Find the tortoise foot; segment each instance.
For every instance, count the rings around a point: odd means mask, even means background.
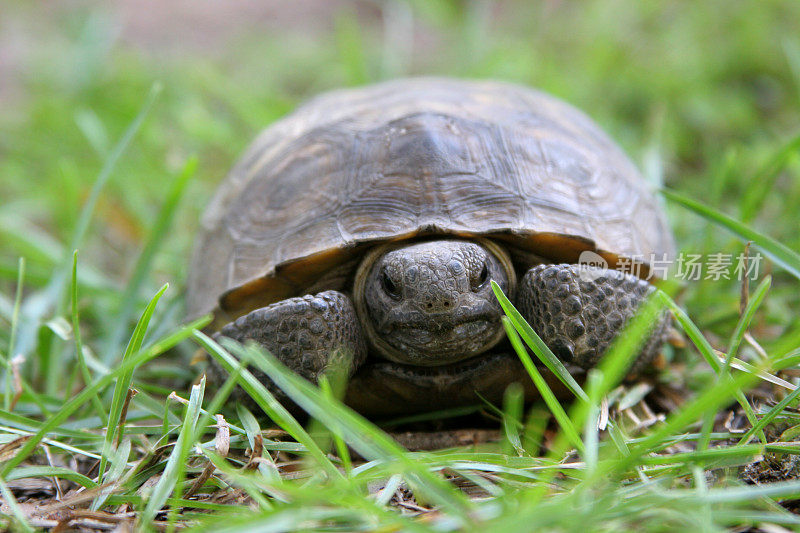
[[[253,311],[224,326],[216,336],[228,337],[241,343],[255,341],[270,352],[294,372],[313,382],[332,364],[349,360],[348,374],[352,374],[366,357],[366,347],[352,302],[345,294],[330,290],[313,295],[290,298]],[[266,384],[270,382],[262,373],[253,370],[254,375]]]
[[[650,284],[632,275],[615,270],[571,264],[544,264],[530,269],[523,278],[517,298],[520,311],[552,351],[566,363],[571,363],[587,369],[596,366],[618,333],[635,313],[638,307],[653,289]],[[630,373],[635,374],[651,362],[667,339],[670,322],[669,315],[665,312],[652,326],[652,332],[643,345]]]

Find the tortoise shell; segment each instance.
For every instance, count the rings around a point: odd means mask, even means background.
[[[193,258],[188,290],[188,312],[192,317],[212,310],[225,321],[278,300],[297,295],[334,268],[354,262],[375,243],[433,235],[479,236],[502,241],[506,245],[557,262],[576,262],[581,251],[593,250],[615,266],[624,258],[647,261],[673,253],[673,239],[656,197],[626,155],[584,113],[542,92],[506,83],[441,79],[405,79],[327,93],[317,97],[262,132],[220,186],[205,215]]]

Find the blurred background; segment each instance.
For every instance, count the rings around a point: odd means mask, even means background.
[[[77,244],[81,251],[81,291],[101,303],[85,310],[89,316],[115,310],[115,295],[127,285],[148,242],[157,241],[140,287],[143,302],[165,280],[172,284],[171,296],[178,302],[198,218],[217,184],[258,131],[312,95],[333,88],[410,75],[441,75],[508,80],[544,89],[584,110],[618,141],[649,178],[741,219],[793,248],[800,248],[797,213],[800,202],[800,164],[796,150],[800,118],[800,2],[716,0],[693,2],[415,0],[357,1],[331,0],[262,1],[160,0],[11,2],[0,2],[0,312],[9,317],[20,255],[26,258],[26,285],[31,291],[52,282],[52,273]],[[680,248],[696,252],[741,250],[741,244],[677,207],[668,205]],[[685,302],[705,305],[698,321],[708,327],[737,317],[738,285],[689,289]],[[99,193],[84,239],[75,240],[81,215],[119,140],[146,104],[154,83],[161,90]],[[194,156],[198,166],[178,199],[171,223],[154,230],[177,177]],[[799,328],[792,312],[797,296],[772,300],[769,315],[777,328]]]

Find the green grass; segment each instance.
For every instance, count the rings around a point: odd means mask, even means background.
[[[800,234],[797,230],[800,187],[800,4],[792,1],[710,1],[690,8],[668,3],[419,1],[375,3],[383,18],[345,9],[313,32],[289,27],[267,32],[249,29],[220,49],[157,54],[115,40],[110,11],[87,7],[44,19],[33,2],[4,5],[4,28],[36,28],[10,97],[0,102],[0,357],[3,406],[0,410],[0,526],[20,531],[51,527],[64,515],[80,524],[125,518],[146,529],[246,530],[383,530],[589,531],[698,529],[714,531],[769,524],[800,529],[800,519],[788,502],[800,499],[798,475],[756,486],[741,482],[743,466],[760,457],[788,466],[800,451],[797,372],[800,361]],[[745,290],[736,278],[664,284],[586,382],[577,384],[506,301],[506,331],[545,401],[522,406],[519,390],[509,389],[503,404],[433,414],[432,418],[471,414],[499,431],[500,441],[429,452],[404,450],[390,433],[420,421],[368,421],[338,401],[336,381],[318,388],[287,372],[277,360],[253,347],[218,344],[199,331],[205,320],[184,324],[183,298],[188,258],[199,218],[215,186],[258,131],[313,94],[331,88],[417,74],[496,78],[543,88],[585,110],[619,142],[654,185],[660,188],[681,251],[704,255],[761,253],[759,276]],[[653,390],[621,382],[650,315],[671,312],[687,346],[668,347]],[[232,374],[221,387],[206,389],[190,359],[202,347]],[[310,415],[309,422],[288,412],[249,371],[263,370]],[[549,367],[573,394],[572,400],[555,400],[533,361]],[[643,405],[656,406],[664,390],[680,391],[683,401],[658,419],[648,417]],[[229,396],[238,383],[259,409],[230,408]],[[21,481],[50,480],[38,495],[22,488]]]

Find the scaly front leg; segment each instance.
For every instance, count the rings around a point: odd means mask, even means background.
[[[348,375],[352,375],[366,357],[366,344],[351,299],[339,292],[330,290],[316,294],[286,299],[253,311],[222,328],[216,337],[227,337],[243,343],[249,340],[255,341],[269,351],[285,365],[298,374],[313,382],[334,362],[333,357],[348,357],[350,362]],[[278,392],[272,383],[261,371],[251,368],[251,372],[274,392]],[[212,362],[212,371],[221,372],[220,368]]]
[[[597,364],[619,331],[635,313],[638,307],[653,289],[648,283],[632,275],[609,269],[571,264],[544,264],[530,269],[523,278],[517,296],[517,301],[522,314],[552,351],[566,363],[572,363],[586,369],[593,367]],[[654,359],[666,340],[671,320],[666,312],[652,326],[650,335],[641,348],[639,355],[631,369],[632,374],[637,373]]]

